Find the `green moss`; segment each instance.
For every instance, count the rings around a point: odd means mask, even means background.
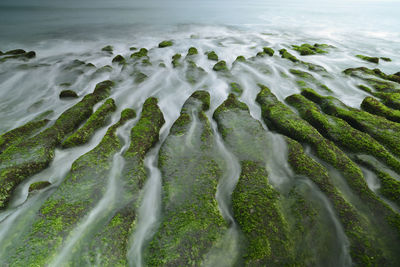
[[[392,61],[391,58],[385,57],[380,57],[380,59],[384,60],[382,61],[391,62]]]
[[[383,170],[379,167],[378,168],[379,164],[376,164],[376,162],[369,160],[364,157],[360,156],[356,158],[357,162],[363,165],[375,173],[380,182],[380,187],[377,191],[383,196],[391,201],[393,201],[396,205],[400,206],[400,182],[394,178],[389,174]]]
[[[275,51],[271,48],[269,47],[263,47],[263,52],[267,54],[272,57],[273,56]]]
[[[125,64],[125,62],[126,62],[124,57],[122,55],[118,55],[114,57],[112,61],[112,63]]]
[[[92,113],[93,106],[98,102],[106,98],[110,93],[110,91],[114,84],[112,81],[104,81],[97,84],[93,93],[87,95],[79,102],[61,114],[54,124],[39,134],[7,148],[3,152],[0,156],[0,208],[4,208],[12,192],[17,185],[26,178],[42,170],[47,167],[53,158],[55,147],[61,143],[65,136],[77,129],[81,123],[87,119]]]
[[[218,180],[221,175],[221,171],[215,160],[216,156],[213,152],[213,139],[208,120],[203,111],[209,104],[209,94],[204,91],[197,91],[185,102],[179,118],[173,125],[167,138],[160,149],[159,160],[159,167],[161,171],[163,180],[163,217],[158,230],[150,242],[144,254],[144,263],[150,266],[183,266],[200,265],[205,255],[209,250],[221,237],[223,232],[226,228],[224,221],[219,212],[217,203],[215,199],[216,189]],[[189,142],[190,146],[186,147],[182,146],[182,142]],[[191,135],[190,128],[193,123],[194,130]]]
[[[175,54],[172,58],[172,64],[174,68],[180,67],[181,65],[181,58],[182,58],[181,54]]]
[[[137,47],[130,47],[129,50],[132,51],[136,51],[137,49]]]
[[[109,45],[108,45],[104,47],[100,50],[103,51],[112,53],[113,51],[113,46]]]
[[[51,183],[47,181],[39,181],[41,182],[36,182],[31,184],[28,191],[30,192],[40,190],[47,187],[51,185]]]
[[[214,61],[218,61],[218,56],[214,51],[211,51],[206,53],[207,54],[207,58],[210,60]]]
[[[363,202],[367,204],[373,215],[379,218],[384,218],[384,222],[392,227],[393,231],[396,231],[396,235],[399,236],[400,230],[400,217],[388,206],[379,199],[368,187],[361,171],[355,163],[349,159],[345,153],[344,153],[331,142],[326,139],[313,127],[307,122],[303,120],[289,108],[279,101],[266,86],[260,85],[261,90],[257,97],[256,101],[260,104],[262,111],[262,116],[267,125],[273,129],[298,141],[306,143],[310,145],[317,156],[330,164],[338,170],[342,174],[350,188],[358,195]],[[320,99],[324,101],[325,97]]]
[[[71,90],[64,90],[60,92],[59,96],[61,99],[66,98],[78,98],[78,96],[76,92]]]
[[[26,52],[22,53],[18,53],[22,51],[16,50],[14,51],[20,51],[17,53],[11,53],[7,54],[8,52],[2,55],[10,55],[8,56],[2,57],[0,60],[0,62],[4,62],[8,60],[13,59],[23,60],[25,61],[33,58],[36,57],[36,53],[33,51]]]
[[[187,63],[187,67],[185,75],[188,82],[192,84],[194,84],[196,83],[206,75],[207,73],[204,69],[198,66],[197,66],[195,62],[191,60],[188,60]]]
[[[198,53],[198,52],[197,48],[193,47],[190,47],[188,50],[187,56],[191,56],[199,54]]]
[[[282,49],[280,50],[279,51],[279,52],[282,58],[288,59],[289,60],[295,63],[298,62],[299,62],[301,61],[287,51],[286,49]]]
[[[89,251],[98,251],[100,256],[91,255],[87,261],[81,261],[84,266],[88,262],[110,266],[128,266],[126,255],[128,251],[129,239],[132,235],[135,228],[136,210],[140,203],[138,204],[139,194],[146,180],[147,176],[144,164],[144,159],[147,152],[158,142],[160,129],[164,123],[163,115],[157,104],[156,98],[149,98],[144,103],[140,118],[131,131],[131,144],[124,156],[125,160],[125,164],[120,177],[124,185],[124,191],[120,193],[119,205],[114,212],[113,215],[92,239],[88,248]],[[121,114],[121,118],[130,117],[134,116],[134,110],[127,110]]]
[[[301,94],[320,105],[323,111],[328,114],[338,117],[344,120],[353,127],[368,134],[385,146],[389,151],[398,156],[400,155],[400,148],[398,144],[400,140],[400,127],[398,124],[379,116],[374,115],[364,111],[352,108],[347,106],[339,100],[333,97],[328,97],[322,96],[310,89],[304,89]]]
[[[241,172],[238,183],[232,195],[232,201],[234,216],[246,238],[245,249],[243,256],[246,266],[262,266],[267,265],[280,266],[292,263],[294,258],[292,245],[287,223],[279,208],[279,193],[268,183],[268,174],[265,166],[268,154],[264,150],[269,146],[267,134],[260,123],[251,117],[248,107],[243,103],[237,100],[234,94],[230,94],[227,100],[217,108],[213,115],[225,142],[241,163]]]
[[[305,98],[304,96],[295,94],[286,98],[286,102],[296,108],[302,118],[308,122],[319,131],[322,135],[335,143],[347,151],[358,153],[370,154],[383,162],[388,166],[400,174],[400,162],[378,142],[369,135],[352,127],[345,121],[339,118],[332,116],[323,114],[315,103]]]
[[[377,64],[379,63],[379,58],[377,57],[372,57],[361,55],[356,55],[356,57],[357,57],[365,61],[366,61]]]
[[[228,69],[226,65],[226,62],[224,61],[220,61],[218,62],[213,66],[213,70],[216,71],[228,71]]]
[[[134,82],[138,84],[139,84],[145,81],[148,77],[147,75],[141,72],[137,72],[135,73],[134,74]]]
[[[312,45],[305,43],[299,46],[295,45],[292,45],[293,49],[300,53],[301,55],[306,56],[304,55],[309,55],[324,54],[328,53],[327,51],[320,49],[323,48],[328,48],[329,46],[330,45],[322,44],[316,44]]]
[[[382,253],[378,247],[374,246],[375,240],[372,239],[367,226],[367,223],[360,214],[358,214],[354,207],[348,202],[331,182],[327,170],[321,165],[310,157],[306,155],[301,145],[293,139],[287,138],[286,139],[288,146],[288,159],[289,163],[295,172],[300,175],[304,175],[310,178],[328,198],[331,202],[350,242],[350,254],[355,264],[362,266],[370,266],[383,264],[385,262]]]
[[[0,136],[0,154],[8,147],[17,144],[30,137],[36,133],[46,125],[50,121],[46,119],[42,119],[42,120],[35,121],[37,120],[31,121],[21,126],[7,132],[1,135]]]
[[[376,92],[372,94],[381,99],[381,100],[385,105],[394,109],[400,110],[400,93],[388,93],[380,92]]]
[[[389,120],[396,122],[400,122],[400,111],[391,109],[380,102],[376,99],[372,97],[366,97],[361,104],[362,109],[372,114],[373,114],[387,118]]]
[[[63,182],[43,204],[37,215],[31,231],[21,243],[21,247],[16,250],[16,265],[22,264],[31,265],[37,264],[42,265],[49,262],[59,250],[68,237],[70,232],[79,224],[82,218],[91,211],[100,200],[105,191],[109,178],[109,174],[112,164],[114,154],[122,147],[119,139],[115,133],[117,129],[129,119],[132,118],[125,115],[121,117],[117,123],[110,127],[101,141],[94,149],[77,159],[72,165],[71,170]],[[90,232],[85,232],[80,238],[84,239],[89,238]],[[104,221],[104,217],[96,222],[101,225]],[[133,114],[131,111],[126,114]]]
[[[229,84],[230,87],[230,91],[236,95],[239,96],[241,96],[243,92],[243,89],[240,84],[236,83],[237,82],[233,82]]]
[[[243,56],[238,56],[235,60],[234,62],[246,62],[246,58]]]
[[[131,55],[130,57],[135,59],[139,59],[143,57],[147,57],[148,51],[146,48],[141,48],[139,51],[132,54]]]
[[[332,90],[325,85],[318,81],[311,73],[296,69],[290,69],[289,72],[294,75],[302,79],[295,82],[302,88],[307,87],[307,83],[303,80],[305,80],[314,84],[320,88],[321,89],[328,92],[332,92]]]
[[[158,46],[159,48],[163,48],[168,47],[173,45],[173,41],[171,40],[166,40],[161,42],[160,42]]]
[[[96,112],[91,115],[86,123],[74,133],[65,140],[62,144],[63,147],[66,148],[84,144],[88,142],[95,132],[98,129],[106,125],[108,119],[112,112],[116,110],[116,106],[113,99],[108,99]]]
[[[18,55],[25,54],[26,52],[25,50],[21,49],[16,49],[8,51],[4,53],[2,54],[4,55]]]
[[[395,83],[400,83],[400,76],[395,74],[391,75],[384,74],[381,70],[377,69],[369,69],[365,67],[361,67],[357,68],[349,68],[342,71],[347,75],[359,78],[367,82],[376,90],[382,92],[395,92],[399,90]]]

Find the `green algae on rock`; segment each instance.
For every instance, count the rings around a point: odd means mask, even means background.
[[[269,47],[263,47],[263,52],[267,54],[272,57],[273,56],[275,51],[271,48]]]
[[[391,62],[392,61],[391,58],[387,57],[380,57],[380,59],[384,60],[382,61]]]
[[[216,51],[212,51],[205,53],[207,54],[207,58],[210,60],[214,61],[218,61],[218,55],[214,52]]]
[[[379,58],[377,57],[372,57],[361,55],[356,55],[356,57],[362,59],[362,60],[377,64],[379,63]]]
[[[62,91],[61,91],[59,95],[60,99],[69,98],[78,98],[78,96],[76,92],[72,90],[64,90]]]
[[[326,48],[330,46],[323,44],[316,44],[312,45],[305,43],[299,46],[295,45],[292,45],[293,49],[300,53],[301,56],[309,55],[324,54],[328,53],[327,51],[320,49],[322,48]]]
[[[100,143],[94,149],[77,159],[72,165],[71,170],[63,182],[49,198],[44,203],[40,209],[30,232],[21,246],[16,252],[18,258],[14,264],[39,265],[43,265],[53,259],[60,248],[68,238],[70,231],[73,230],[84,217],[97,203],[105,191],[114,154],[122,147],[119,139],[115,133],[117,129],[127,121],[133,118],[135,114],[132,110],[124,110],[121,114],[121,118],[117,123],[110,127]]]
[[[269,127],[298,141],[309,144],[318,157],[333,166],[342,174],[350,188],[358,195],[363,202],[368,203],[368,207],[375,216],[375,219],[382,218],[386,225],[390,225],[389,229],[383,228],[379,230],[385,231],[388,236],[393,235],[389,232],[392,230],[396,232],[396,238],[400,237],[400,216],[396,213],[387,205],[378,198],[368,187],[361,171],[357,165],[342,151],[330,141],[326,139],[313,127],[307,122],[302,119],[289,108],[279,101],[273,93],[267,87],[260,85],[261,90],[257,97],[256,101],[260,104],[262,112],[262,116],[266,123]],[[321,98],[322,102],[326,98]]]
[[[111,114],[113,112],[116,110],[116,106],[114,100],[110,98],[106,100],[104,104],[100,106],[96,112],[92,114],[84,125],[71,135],[62,143],[62,148],[66,148],[84,144],[88,142],[95,132],[97,130],[105,125]]]
[[[126,63],[125,59],[122,55],[118,55],[114,57],[112,61],[112,63],[124,64]]]
[[[356,157],[356,161],[360,164],[366,167],[375,173],[380,182],[380,187],[378,191],[381,195],[392,201],[397,205],[400,206],[400,182],[394,178],[389,174],[379,167],[379,162],[378,164],[372,160],[361,155]]]
[[[376,99],[372,97],[366,97],[361,104],[361,108],[369,113],[384,117],[389,120],[400,123],[400,111],[398,110],[394,110],[381,103],[381,102]]]
[[[0,136],[0,154],[8,147],[14,145],[15,145],[25,140],[30,137],[36,133],[46,125],[48,124],[49,120],[47,119],[43,119],[39,120],[34,120],[27,123],[21,126],[7,132],[1,135]]]
[[[213,70],[216,71],[224,71],[224,72],[228,71],[228,69],[225,61],[221,61],[217,62],[213,67]]]
[[[43,189],[51,185],[51,183],[47,181],[40,181],[38,182],[32,183],[30,186],[28,191],[31,192]]]
[[[190,60],[187,60],[186,62],[187,67],[185,75],[186,77],[186,79],[189,83],[194,84],[201,80],[207,73],[204,69],[198,66],[197,65],[194,61]]]
[[[110,93],[111,88],[115,85],[113,81],[104,81],[97,84],[93,93],[87,95],[79,102],[61,114],[52,126],[43,131],[37,135],[22,141],[5,149],[0,156],[0,208],[4,208],[12,192],[16,186],[26,178],[42,170],[47,167],[53,158],[55,147],[61,143],[65,136],[77,129],[82,122],[89,118],[93,111],[93,106],[100,101],[106,98]]]
[[[295,63],[300,62],[300,60],[295,57],[295,56],[290,53],[285,49],[280,49],[279,52],[282,58],[288,59],[289,60]]]
[[[182,65],[181,62],[181,58],[182,58],[181,54],[176,54],[172,56],[172,60],[171,64],[172,64],[174,68],[180,67]]]
[[[143,188],[147,175],[144,164],[144,160],[146,153],[159,141],[159,132],[165,121],[162,113],[157,104],[157,99],[153,98],[148,98],[143,105],[140,119],[131,130],[131,142],[129,147],[124,155],[125,163],[121,175],[121,180],[124,186],[124,189],[120,196],[119,205],[114,215],[108,220],[107,225],[102,228],[94,237],[89,250],[92,251],[100,251],[100,260],[102,265],[113,266],[126,266],[128,263],[126,258],[129,244],[129,239],[135,229],[136,209],[138,207],[139,191]],[[91,261],[93,264],[99,260],[92,256]]]
[[[229,83],[229,88],[230,86],[231,93],[235,94],[237,96],[241,96],[243,92],[243,88],[242,87],[239,83],[234,82],[230,82],[232,83]]]
[[[287,223],[279,208],[279,193],[268,183],[268,175],[265,165],[268,156],[265,150],[268,146],[268,140],[265,132],[261,124],[250,116],[248,107],[243,103],[237,100],[234,94],[230,94],[227,100],[216,109],[213,116],[223,137],[230,149],[239,160],[241,165],[241,175],[232,195],[232,199],[234,216],[246,238],[246,247],[243,255],[246,266],[263,265],[280,266],[293,263],[294,258],[293,249]]]
[[[216,161],[213,146],[213,136],[209,122],[204,112],[209,107],[210,99],[209,93],[204,91],[196,91],[185,103],[182,109],[180,117],[174,123],[167,138],[160,149],[159,158],[159,167],[161,171],[163,180],[163,217],[159,228],[149,245],[144,254],[144,263],[150,266],[183,266],[200,265],[205,255],[209,250],[222,236],[226,225],[218,209],[218,205],[215,199],[218,180],[221,175],[221,170]],[[182,146],[182,142],[188,144],[188,146]]]
[[[132,54],[131,55],[130,57],[134,59],[139,59],[143,57],[147,57],[148,51],[146,48],[141,48],[139,51]]]
[[[111,53],[113,52],[113,46],[109,45],[108,45],[104,47],[100,50],[103,51]]]
[[[199,54],[198,53],[198,52],[197,48],[193,47],[190,47],[188,50],[187,56],[191,56]]]
[[[163,48],[168,47],[173,45],[173,41],[171,40],[166,40],[161,42],[160,42],[158,46],[159,48]]]
[[[4,62],[9,60],[12,59],[16,59],[23,60],[25,61],[36,57],[36,53],[34,51],[30,51],[28,52],[20,53],[8,54],[11,56],[7,56],[0,58],[0,62]],[[7,53],[6,53],[2,55],[7,55]]]
[[[318,94],[311,89],[304,89],[301,94],[319,105],[325,113],[338,117],[344,120],[353,127],[363,132],[367,133],[382,144],[395,155],[400,156],[400,146],[398,145],[400,141],[400,125],[384,118],[364,111],[349,107],[339,100],[333,97],[329,96],[326,97]]]
[[[332,116],[323,114],[315,103],[300,95],[296,94],[290,96],[285,99],[287,103],[296,108],[302,118],[308,122],[322,134],[326,138],[327,138],[346,150],[356,153],[363,153],[372,155],[383,162],[395,171],[400,174],[400,162],[383,146],[369,135],[352,127],[345,121],[339,118]]]
[[[326,195],[332,204],[350,242],[350,254],[352,259],[357,265],[364,266],[383,264],[385,261],[379,248],[375,245],[375,241],[371,236],[366,221],[355,209],[351,204],[347,202],[340,192],[331,182],[327,170],[320,164],[307,155],[304,151],[302,146],[296,141],[287,137],[286,141],[288,145],[288,161],[295,173],[309,177]]]

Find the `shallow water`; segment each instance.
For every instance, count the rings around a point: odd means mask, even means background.
[[[161,1],[97,1],[3,0],[0,4],[0,51],[18,48],[36,51],[37,57],[27,62],[12,61],[0,63],[0,134],[19,126],[47,111],[54,111],[47,117],[53,119],[79,100],[60,100],[58,95],[67,81],[80,97],[92,91],[96,83],[106,79],[116,80],[117,84],[111,94],[118,107],[109,124],[115,123],[120,111],[125,108],[135,108],[139,114],[146,97],[156,96],[166,121],[161,133],[160,141],[145,160],[148,171],[148,179],[142,194],[136,229],[131,241],[129,256],[131,265],[140,266],[143,247],[154,232],[161,214],[161,175],[156,167],[159,147],[165,139],[185,100],[197,89],[207,90],[211,96],[211,112],[227,98],[229,91],[229,80],[211,70],[215,62],[210,61],[202,54],[213,49],[230,67],[238,55],[253,57],[266,45],[277,51],[274,57],[257,58],[250,64],[236,64],[232,69],[233,78],[245,88],[240,100],[247,104],[253,117],[263,123],[255,98],[259,90],[257,83],[266,84],[280,100],[292,94],[300,92],[293,75],[287,72],[294,64],[280,58],[277,50],[301,43],[326,43],[334,46],[328,54],[303,57],[293,52],[299,59],[323,66],[329,73],[329,77],[313,72],[314,77],[333,90],[332,94],[350,106],[358,108],[366,93],[356,87],[361,81],[342,75],[344,68],[365,66],[373,69],[376,65],[353,57],[359,54],[392,58],[392,62],[381,61],[379,68],[386,73],[400,72],[400,2],[396,1],[246,1]],[[96,146],[105,132],[106,127],[97,132],[89,144],[76,148],[56,151],[55,159],[49,168],[28,179],[18,187],[9,207],[0,213],[0,259],[6,254],[13,240],[19,236],[19,230],[29,226],[36,211],[54,189],[50,188],[28,197],[28,186],[35,181],[50,180],[56,188],[66,175],[73,161]],[[114,64],[113,71],[95,74],[96,68],[82,68],[80,72],[66,71],[74,59],[94,64],[97,69],[110,64],[112,59],[117,53],[129,58],[131,46],[148,48],[152,66],[122,69]],[[270,183],[277,188],[287,185],[293,177],[286,161],[285,144],[279,135],[270,134],[271,144],[268,166]],[[221,212],[227,221],[233,220],[229,205],[230,196],[238,177],[238,164],[217,136],[218,148],[225,157],[229,171],[219,184],[217,198]],[[191,45],[200,50],[195,62],[208,73],[193,85],[186,80],[185,69],[173,69],[170,63],[175,52],[185,55]],[[91,218],[98,219],[111,199],[103,198],[80,226],[55,261],[54,266],[71,256],[71,248],[84,232],[90,228]],[[114,179],[123,164],[122,152],[115,155],[108,188],[108,197],[116,196],[118,189]],[[326,200],[318,190],[317,194],[327,208],[329,217],[339,234],[338,249],[347,248],[348,244],[336,218]],[[226,251],[237,251],[238,234],[234,221],[223,239],[231,246]],[[142,84],[135,83],[131,75],[136,70],[149,76]],[[174,46],[163,49],[156,48],[161,40],[174,40]],[[342,258],[337,264],[349,266],[348,251],[341,251]],[[378,188],[372,175],[366,175],[367,182],[374,190]],[[222,250],[209,257],[210,262],[227,253]],[[111,54],[100,50],[106,45],[112,45],[115,51]],[[120,133],[124,140],[128,140],[129,131]],[[166,68],[158,67],[159,62],[165,62]],[[327,92],[314,88],[322,94]],[[191,146],[189,139],[185,146]]]

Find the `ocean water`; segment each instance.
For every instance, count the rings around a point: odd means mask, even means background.
[[[323,66],[329,72],[329,78],[320,73],[313,73],[314,77],[332,89],[332,94],[347,104],[357,108],[367,94],[356,87],[361,81],[342,75],[345,68],[364,66],[375,69],[375,64],[363,61],[354,56],[358,54],[392,58],[391,62],[380,61],[379,68],[386,73],[400,72],[400,1],[359,0],[321,1],[268,0],[238,1],[153,0],[147,1],[63,0],[1,0],[0,5],[0,51],[19,48],[36,51],[37,57],[27,62],[8,61],[0,64],[0,134],[26,123],[46,111],[52,111],[49,118],[54,119],[79,100],[62,100],[57,96],[66,82],[81,96],[91,92],[97,83],[108,78],[118,82],[111,94],[118,107],[108,126],[117,121],[120,111],[125,108],[135,108],[138,112],[147,97],[156,96],[166,120],[159,143],[146,158],[149,179],[144,189],[136,233],[131,239],[130,264],[141,267],[141,252],[154,232],[161,217],[161,175],[157,167],[158,150],[167,137],[169,129],[178,116],[183,103],[197,89],[207,90],[211,94],[210,120],[212,112],[227,98],[229,91],[228,82],[211,70],[215,62],[208,61],[204,53],[212,50],[231,67],[237,56],[253,57],[266,45],[277,51],[274,57],[258,58],[251,65],[239,64],[231,72],[245,90],[240,99],[248,105],[252,116],[261,122],[260,107],[254,102],[259,89],[256,83],[264,83],[281,101],[289,95],[300,92],[293,75],[288,72],[293,63],[279,58],[278,50],[282,48],[290,49],[292,44],[313,43],[325,43],[334,46],[328,54],[302,57],[292,52],[302,60]],[[56,151],[55,159],[48,169],[26,180],[18,187],[9,207],[0,213],[0,261],[7,259],[8,248],[17,246],[19,238],[34,220],[35,213],[51,192],[47,191],[28,198],[28,186],[35,181],[48,180],[56,186],[61,184],[73,161],[99,143],[105,132],[105,128],[96,134],[89,144],[76,148]],[[310,195],[325,208],[326,219],[337,236],[329,261],[332,266],[350,266],[348,242],[327,198],[310,183],[304,182],[304,186],[314,193]],[[139,70],[149,77],[142,84],[135,83],[129,73],[116,66],[112,71],[94,75],[95,70],[110,64],[112,59],[117,53],[129,58],[131,46],[147,48],[153,65]],[[217,138],[221,153],[227,160],[228,173],[219,185],[217,198],[224,218],[233,218],[229,210],[230,195],[241,171],[234,157],[224,146],[221,138]],[[271,135],[270,180],[274,187],[281,189],[294,178],[285,161],[285,144],[277,135]],[[170,63],[175,52],[185,55],[190,46],[197,47],[200,56],[196,63],[209,73],[192,85],[185,79],[185,71],[174,70]],[[74,233],[82,233],[96,227],[95,220],[104,217],[108,199],[104,197],[91,213],[90,220],[84,218]],[[80,237],[76,234],[50,263],[56,266],[73,257],[71,248]],[[234,222],[225,237],[233,248],[213,257],[229,257],[225,253],[237,253],[238,233]],[[96,68],[81,73],[65,72],[66,66],[77,59],[94,64]],[[109,182],[113,197],[117,197],[118,185],[113,182],[118,175],[118,166],[124,165],[122,157],[116,154]],[[164,40],[174,40],[174,46],[159,50],[158,43]],[[111,54],[100,50],[107,45],[112,45],[115,51]],[[127,141],[130,133],[126,130],[118,133]],[[166,68],[158,67],[159,62],[165,62]],[[316,88],[322,94],[327,93]]]

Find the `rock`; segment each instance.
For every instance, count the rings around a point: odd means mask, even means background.
[[[207,52],[207,58],[210,60],[214,61],[218,61],[218,55],[213,51],[209,51],[211,52]]]
[[[29,190],[27,191],[31,192],[40,190],[47,187],[51,185],[51,183],[47,181],[39,181],[41,182],[36,182],[30,185]]]
[[[63,90],[62,92],[61,90],[60,96],[59,94],[60,99],[67,98],[77,98],[79,97],[75,91],[69,90]]]
[[[365,61],[368,61],[369,62],[378,64],[379,62],[379,58],[377,57],[372,57],[361,55],[357,55],[355,56]]]
[[[160,42],[158,46],[160,48],[162,48],[169,47],[173,45],[173,41],[169,40],[165,40],[165,41]]]
[[[213,70],[216,71],[228,71],[228,69],[226,65],[226,62],[224,61],[220,61],[214,65]]]
[[[104,47],[100,50],[103,51],[111,53],[113,52],[113,46],[109,45],[108,45]]]
[[[112,63],[116,63],[123,64],[125,63],[125,59],[122,55],[118,55],[114,57],[112,61]]]

